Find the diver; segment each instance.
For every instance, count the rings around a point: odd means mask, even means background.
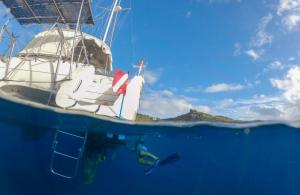
[[[143,165],[147,166],[148,167],[144,170],[144,174],[147,175],[149,175],[153,173],[153,171],[160,167],[167,166],[165,165],[171,164],[180,160],[180,158],[179,153],[175,152],[162,159],[159,158],[153,154],[149,152],[147,148],[144,144],[144,139],[143,137],[139,137],[136,141],[135,146],[135,150],[137,154],[138,158],[138,162]]]
[[[145,175],[151,174],[154,170],[158,168],[179,160],[180,158],[178,154],[176,153],[169,155],[168,157],[161,160],[155,155],[148,151],[147,147],[145,145],[143,136],[135,137],[136,136],[129,137],[124,135],[116,134],[105,133],[89,132],[87,139],[85,150],[83,157],[83,173],[85,184],[91,183],[94,179],[96,175],[97,169],[99,165],[110,158],[112,161],[115,157],[115,154],[121,146],[126,146],[131,145],[130,150],[136,153],[138,159],[138,163],[142,165],[147,166],[145,170]]]
[[[134,150],[137,154],[138,159],[138,163],[140,163],[142,165],[151,166],[156,164],[159,160],[159,158],[153,154],[149,152],[147,148],[144,144],[144,139],[143,137],[139,137],[136,141],[135,145],[135,149]]]

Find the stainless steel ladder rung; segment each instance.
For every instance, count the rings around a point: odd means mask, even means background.
[[[59,130],[56,130],[56,131],[53,142],[52,149],[53,149],[52,152],[50,165],[50,169],[53,174],[67,179],[71,179],[75,177],[77,174],[78,169],[80,160],[82,156],[85,146],[87,138],[88,132],[86,131],[84,136],[83,136],[68,132]],[[78,152],[77,156],[74,156],[57,150],[58,143],[59,143],[57,139],[59,134],[63,134],[63,135],[72,137],[78,139],[82,140],[82,142],[81,147],[78,148]],[[74,169],[73,174],[69,174],[63,173],[65,171],[55,169],[54,164],[55,160],[56,160],[55,156],[61,156],[61,157],[75,161],[75,165]]]
[[[57,131],[57,132],[67,135],[68,135],[81,139],[85,139],[85,136],[80,136],[70,133],[64,131],[58,130]]]
[[[77,159],[79,158],[71,156],[60,152],[54,151],[55,154],[59,155],[70,158],[75,160],[79,160]]]

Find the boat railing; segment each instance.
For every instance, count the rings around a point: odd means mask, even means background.
[[[0,42],[3,42],[4,35],[6,34],[8,37],[8,39],[10,42],[6,51],[4,51],[4,56],[8,57],[7,58],[5,74],[5,78],[8,73],[9,67],[10,67],[11,59],[13,55],[15,49],[16,43],[16,39],[14,35],[8,29],[8,22],[10,21],[7,21],[2,27],[0,31]]]

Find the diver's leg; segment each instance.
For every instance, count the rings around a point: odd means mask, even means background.
[[[138,161],[139,164],[147,166],[151,166],[155,164],[153,163],[155,162],[147,160],[143,158],[139,158]]]
[[[153,154],[149,152],[143,151],[145,152],[141,152],[142,154],[141,153],[142,156],[150,158],[156,161],[159,159],[158,157]]]

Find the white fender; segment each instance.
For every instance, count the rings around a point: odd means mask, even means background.
[[[56,104],[61,107],[63,108],[67,108],[71,107],[75,105],[77,100],[79,100],[82,95],[82,90],[80,90],[80,89],[88,87],[92,82],[95,70],[93,66],[85,66],[77,69],[73,72],[71,81],[64,82],[60,87],[56,95]]]

